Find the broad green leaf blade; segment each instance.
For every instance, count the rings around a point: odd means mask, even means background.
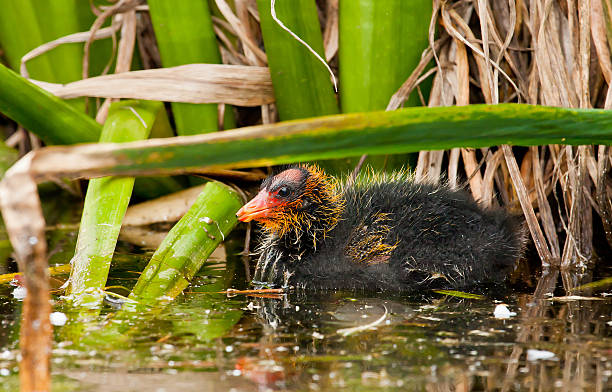
[[[287,120],[333,114],[339,112],[330,76],[324,65],[303,45],[282,28],[271,17],[270,0],[257,0],[264,42],[274,88],[279,116],[282,121]],[[275,9],[279,20],[308,44],[320,55],[324,57],[322,37],[315,0],[277,0]]]
[[[0,44],[12,69],[18,72],[22,56],[38,46],[67,35],[89,30],[95,18],[87,1],[77,0],[3,0],[0,15]],[[54,83],[67,83],[81,79],[82,75],[83,44],[64,44],[27,62],[27,68],[31,78]],[[110,38],[96,42],[92,47],[89,62],[91,70],[90,75],[99,73],[107,63],[111,50]],[[84,109],[84,99],[68,101],[70,105],[81,111]]]
[[[78,111],[60,99],[32,84],[9,69],[0,64],[0,112],[17,122],[38,136],[48,144],[72,144],[81,142],[93,142],[98,140],[100,133],[100,125],[86,115]]]
[[[339,73],[341,85],[340,98],[342,111],[346,113],[385,109],[391,97],[409,76],[419,62],[423,51],[428,45],[428,29],[432,11],[432,0],[341,0],[339,4]],[[417,97],[413,96],[406,106],[414,106],[419,104]]]
[[[250,127],[221,133],[144,141],[121,145],[104,145],[48,148],[38,153],[34,170],[44,172],[48,175],[76,176],[173,174],[188,169],[200,169],[204,167],[249,167],[355,156],[367,153],[390,154],[463,147],[479,148],[503,144],[518,145],[571,144],[612,144],[612,112],[598,109],[572,109],[512,104],[433,108],[419,107],[401,109],[396,111],[359,113],[323,117]],[[54,157],[63,156],[68,157],[75,156],[90,159],[97,163],[84,168],[68,160],[58,161]]]
[[[237,220],[235,215],[242,203],[236,192],[227,186],[217,182],[209,182],[188,212],[171,230],[151,259],[148,265],[143,272],[130,295],[131,299],[144,303],[157,302],[160,297],[174,298],[181,293],[220,242],[223,241],[236,224]]]
[[[2,13],[0,13],[0,45],[4,49],[8,61],[12,69],[19,70],[21,57],[31,50],[47,42],[70,34],[88,29],[82,22],[79,4],[85,9],[89,8],[88,4],[84,3],[79,0],[55,0],[50,2],[45,0],[3,0],[2,5]],[[66,83],[80,79],[82,70],[82,45],[63,45],[30,61],[27,65],[31,78],[57,83]],[[93,23],[93,13],[91,19]]]
[[[215,34],[213,30],[212,22],[207,3],[202,0],[184,0],[171,2],[164,0],[148,0],[149,9],[163,65],[169,67],[193,63],[220,63],[221,59]],[[186,135],[216,131],[218,127],[217,104],[204,104],[172,103],[172,107],[176,124],[176,130],[179,135]],[[231,113],[229,106],[227,112]]]
[[[419,63],[423,51],[428,45],[428,29],[432,11],[432,0],[340,0],[339,5],[339,74],[341,87],[340,94],[341,110],[345,113],[360,112],[385,109],[390,99]],[[392,157],[384,156],[369,156],[366,163],[380,169],[385,168],[390,171],[407,165],[408,156],[397,155]],[[404,106],[419,106],[419,98],[414,92]],[[352,159],[345,168],[350,170],[356,165],[357,159]]]
[[[102,290],[106,282],[123,217],[130,199],[134,183],[134,177],[104,177],[90,180],[85,199],[75,254],[71,262],[73,266],[70,279],[71,285],[70,290],[75,305],[92,308],[100,306],[103,298]],[[156,123],[169,128],[163,104],[159,102],[123,101],[112,104],[99,141],[118,143],[146,139]]]
[[[102,127],[91,118],[75,109],[60,99],[32,84],[9,69],[0,64],[0,112],[22,125],[42,139],[47,144],[72,144],[98,141]],[[137,194],[144,196],[153,197],[179,190],[182,186],[173,179],[168,178],[164,179],[139,179],[139,188],[145,188]],[[163,131],[163,135],[172,134],[172,130]]]

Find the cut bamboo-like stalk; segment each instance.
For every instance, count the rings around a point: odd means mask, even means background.
[[[71,262],[73,266],[70,279],[70,291],[75,305],[92,308],[100,306],[103,299],[102,288],[105,286],[112,258],[124,215],[132,193],[134,177],[106,177],[90,180],[86,196],[75,255]],[[100,139],[101,142],[111,142],[118,143],[146,139],[155,125],[169,127],[162,103],[150,102],[123,101],[112,105]]]
[[[141,302],[158,301],[159,297],[174,298],[183,291],[211,253],[225,238],[237,223],[235,214],[242,204],[239,195],[229,187],[217,182],[209,182],[185,216],[173,227],[153,256],[137,282],[129,298]]]

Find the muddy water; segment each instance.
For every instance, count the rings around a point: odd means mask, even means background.
[[[538,300],[529,293],[503,293],[494,291],[483,297],[472,299],[426,292],[416,297],[345,293],[294,293],[277,297],[229,296],[218,292],[228,287],[245,287],[241,263],[220,264],[203,270],[185,294],[170,305],[135,314],[121,314],[108,302],[97,316],[78,314],[56,295],[54,310],[67,315],[67,322],[54,328],[55,339],[52,362],[54,391],[262,391],[269,390],[360,391],[393,390],[426,391],[612,391],[612,287],[606,286],[580,293],[581,297],[566,298],[558,287],[541,285]],[[18,327],[22,300],[13,296],[15,287],[0,285],[0,392],[17,390]],[[148,256],[124,254],[116,256],[109,285],[115,293],[126,294],[146,262]],[[66,277],[57,276],[57,285]]]

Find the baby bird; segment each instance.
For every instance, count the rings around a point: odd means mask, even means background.
[[[343,183],[329,176],[315,165],[296,165],[264,180],[258,194],[237,212],[238,219],[244,222],[256,221],[262,225],[263,232],[253,284],[275,287],[292,286],[305,289],[332,289],[407,292],[428,288],[460,289],[484,283],[500,282],[511,272],[522,252],[525,240],[525,232],[521,218],[509,215],[504,209],[482,208],[465,190],[452,190],[445,186],[416,182],[404,173],[361,176],[355,181]]]

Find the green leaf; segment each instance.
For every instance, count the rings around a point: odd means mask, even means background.
[[[71,144],[98,141],[102,127],[91,118],[75,109],[60,99],[32,84],[9,69],[0,64],[0,112],[22,125],[42,139],[47,144]],[[138,184],[139,195],[154,197],[181,189],[181,185],[172,178],[159,179],[139,179]],[[170,128],[157,136],[173,134]]]
[[[390,99],[419,63],[423,51],[428,45],[428,29],[432,11],[432,0],[352,0],[339,2],[339,53],[340,99],[342,112],[347,113],[386,109]],[[394,170],[406,165],[409,158],[404,155],[389,156],[369,156],[366,164],[381,169]],[[421,106],[417,94],[414,92],[404,106]],[[358,161],[354,159],[345,164],[345,169],[351,170]]]
[[[149,9],[163,65],[169,67],[193,63],[220,63],[221,59],[207,3],[201,0],[184,0],[178,1],[156,0],[148,1]],[[171,103],[175,120],[177,133],[181,135],[187,135],[214,131],[218,130],[218,116],[216,104],[205,104]],[[231,109],[228,105],[225,112],[232,113]],[[226,126],[233,127],[233,120]]]
[[[18,160],[19,154],[16,150],[12,148],[7,146],[3,141],[0,141],[0,180],[4,176],[5,172]]]
[[[432,0],[351,0],[339,2],[339,72],[341,87],[340,94],[342,111],[346,113],[385,109],[391,97],[408,77],[420,61],[421,55],[428,45],[428,29],[432,11]],[[407,106],[419,105],[418,97],[414,96],[408,101]]]
[[[0,13],[0,44],[4,50],[10,66],[15,70],[19,70],[21,57],[31,50],[45,43],[63,36],[89,29],[85,24],[78,5],[85,9],[89,9],[89,5],[79,0],[3,0],[2,5],[2,13]],[[80,44],[63,45],[28,62],[27,67],[32,78],[56,83],[66,83],[81,79],[83,50]],[[90,18],[93,23],[93,14],[90,13]]]
[[[69,144],[98,141],[100,133],[100,125],[83,113],[78,111],[60,99],[32,84],[9,69],[0,64],[0,112],[17,122],[38,136],[48,144]]]
[[[486,297],[482,295],[475,294],[469,293],[453,290],[433,290],[433,292],[440,294],[459,298],[472,299],[485,299]]]
[[[190,209],[172,229],[152,257],[148,265],[143,272],[130,295],[130,299],[143,303],[158,303],[160,296],[172,299],[182,292],[212,252],[229,233],[237,223],[235,214],[242,204],[239,196],[229,187],[217,182],[209,182]]]
[[[287,120],[333,114],[339,112],[330,76],[324,65],[302,44],[284,30],[271,17],[270,0],[257,0],[263,37],[274,89],[279,116],[281,120]],[[278,18],[293,32],[312,47],[318,54],[324,57],[322,37],[315,0],[284,0],[276,2],[276,10]]]
[[[124,215],[131,196],[134,183],[134,177],[104,177],[90,180],[87,191],[75,254],[71,262],[73,266],[70,279],[71,283],[70,292],[73,296],[75,305],[90,307],[100,307],[103,297],[102,288],[105,286],[112,258]],[[101,142],[120,143],[146,139],[155,125],[169,127],[163,104],[159,102],[133,101],[123,101],[112,104],[100,138]]]
[[[89,30],[95,18],[87,1],[77,0],[3,0],[0,15],[0,44],[12,69],[19,70],[22,56],[38,46],[70,34]],[[66,83],[81,79],[82,75],[83,43],[74,43],[61,45],[27,62],[27,68],[31,78],[54,83]],[[91,70],[90,75],[99,73],[103,68],[111,54],[111,43],[109,38],[95,43],[89,61]],[[68,101],[70,105],[82,112],[84,108],[84,99]]]
[[[366,153],[390,154],[463,147],[479,148],[503,144],[518,145],[569,144],[612,144],[612,115],[610,111],[595,109],[571,109],[513,104],[429,108],[423,107],[406,108],[394,111],[347,114],[243,128],[218,134],[203,135],[133,143],[129,145],[104,146],[58,147],[47,151],[51,159],[53,155],[76,153],[99,162],[98,166],[79,171],[78,175],[157,174],[174,174],[185,168],[222,167],[253,167],[322,159],[356,156]],[[54,161],[57,167],[49,168],[49,174],[55,172],[64,175],[79,168],[74,164]],[[39,155],[39,162],[45,155]]]

